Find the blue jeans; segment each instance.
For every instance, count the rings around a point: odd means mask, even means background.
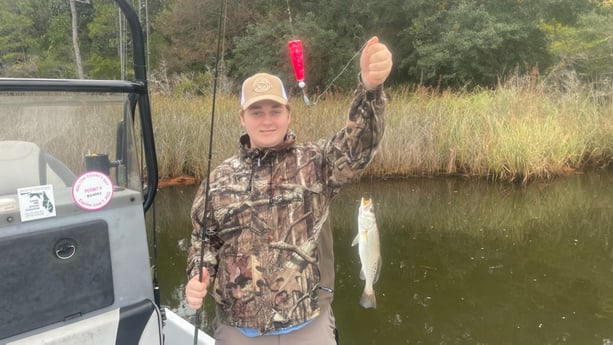
[[[300,329],[287,334],[277,335],[266,335],[254,337],[247,337],[236,328],[231,326],[223,325],[216,318],[214,328],[215,345],[336,345],[335,334],[335,319],[332,310],[330,306],[322,306],[321,314],[306,326]]]

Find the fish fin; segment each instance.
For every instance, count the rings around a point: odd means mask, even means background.
[[[360,273],[360,278],[361,280],[365,280],[366,279],[365,276],[364,270],[365,269],[361,268]]]
[[[352,245],[352,247],[357,245],[359,242],[359,238],[360,234],[358,233],[352,242],[351,247]]]
[[[373,290],[372,293],[367,293],[365,289],[360,299],[360,305],[365,308],[371,308],[376,309],[376,298]]]
[[[382,265],[382,262],[381,257],[379,257],[377,262],[376,271],[373,280],[373,284],[377,282],[379,278]]]

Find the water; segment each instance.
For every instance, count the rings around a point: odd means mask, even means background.
[[[332,212],[337,276],[335,300],[333,305],[342,344],[613,344],[613,172],[601,171],[522,186],[503,185],[459,178],[416,179],[372,182],[367,179],[344,190],[334,203]],[[188,213],[196,187],[165,188],[159,192],[156,208],[159,246],[159,275],[162,291],[162,303],[193,321],[193,313],[186,308],[183,299],[185,257],[191,226]],[[383,266],[380,279],[375,285],[378,307],[375,311],[363,309],[358,304],[363,285],[359,278],[358,248],[349,246],[357,231],[357,210],[362,193],[369,193],[374,198],[381,239]],[[213,315],[212,300],[208,300],[201,326],[210,334]]]

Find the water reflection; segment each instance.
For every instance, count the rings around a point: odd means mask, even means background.
[[[610,344],[613,340],[613,249],[610,244],[613,228],[613,173],[598,172],[523,186],[511,186],[457,178],[363,182],[345,190],[334,203],[332,216],[335,239],[337,282],[334,308],[342,344]],[[161,190],[156,208],[158,228],[160,280],[162,284],[162,301],[183,315],[190,315],[182,301],[184,278],[185,252],[191,227],[188,214],[195,189],[191,187],[178,187]],[[357,230],[357,211],[360,197],[366,193],[374,197],[381,238],[383,270],[376,286],[378,310],[364,310],[357,304],[364,284],[359,279],[359,260],[356,247],[349,246]],[[203,326],[209,333],[212,314],[208,300]]]

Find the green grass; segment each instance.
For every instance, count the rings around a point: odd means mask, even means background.
[[[471,92],[438,92],[421,87],[386,90],[388,98],[386,133],[379,153],[364,175],[378,177],[401,176],[465,175],[471,177],[486,177],[494,180],[521,182],[558,176],[590,168],[610,167],[613,162],[613,108],[610,98],[607,104],[600,104],[588,94],[567,94],[556,92],[546,92],[540,87],[519,87],[509,84],[494,90],[483,90]],[[156,144],[161,178],[188,175],[201,179],[205,177],[209,150],[209,131],[212,109],[210,97],[192,98],[172,98],[155,95],[152,99]],[[314,140],[331,135],[344,125],[351,95],[328,95],[310,107],[306,106],[299,95],[292,99],[292,126],[300,141]],[[242,131],[238,117],[238,101],[235,95],[218,95],[215,112],[213,152],[211,164],[214,166],[237,152],[239,135]]]

